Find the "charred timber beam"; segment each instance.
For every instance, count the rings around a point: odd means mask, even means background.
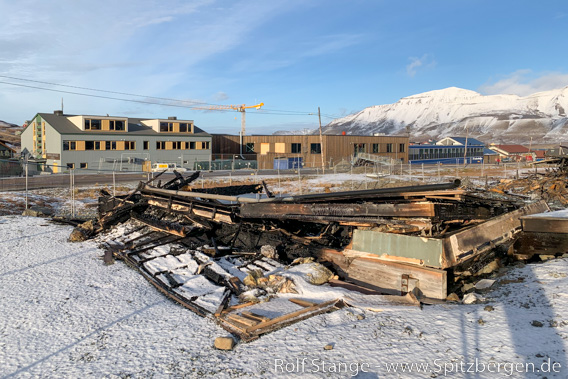
[[[258,203],[256,204],[242,204],[240,208],[240,216],[247,218],[280,218],[285,215],[304,215],[328,217],[330,216],[355,217],[375,216],[380,217],[432,217],[436,216],[435,204],[431,203],[414,203],[392,204],[356,204],[350,203],[346,204],[342,203],[324,204],[306,204]]]
[[[205,193],[209,194],[222,195],[236,196],[244,194],[253,193],[261,193],[263,190],[263,186],[260,184],[252,184],[250,185],[244,185],[228,186],[208,188],[198,188],[192,189],[192,192]]]
[[[168,202],[167,200],[153,199],[148,199],[148,205],[156,206],[161,208],[168,209],[173,212],[185,214],[190,216],[193,215],[219,222],[229,223],[229,224],[233,223],[232,214],[231,212],[225,209],[221,209],[216,205],[207,206],[200,204],[191,204],[185,205],[178,202]]]
[[[295,196],[255,199],[238,196],[231,196],[185,191],[174,191],[151,187],[147,185],[142,185],[141,192],[147,194],[152,194],[171,195],[183,197],[209,199],[231,201],[242,203],[298,202],[313,201],[326,201],[332,199],[347,199],[352,200],[360,198],[376,197],[381,195],[390,194],[412,193],[417,192],[431,191],[452,189],[457,188],[461,182],[457,179],[451,183],[416,186],[400,187],[394,188],[352,191],[330,193],[301,195]]]
[[[142,215],[132,215],[132,218],[146,225],[155,230],[175,235],[182,237],[185,237],[187,234],[185,227],[179,224],[149,218]]]

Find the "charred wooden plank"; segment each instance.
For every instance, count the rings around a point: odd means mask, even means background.
[[[187,236],[187,231],[185,227],[179,224],[160,220],[151,218],[141,215],[133,214],[132,218],[146,225],[155,230],[183,237]]]
[[[192,192],[212,194],[216,195],[235,196],[244,194],[255,193],[261,193],[263,190],[263,186],[260,184],[253,184],[249,185],[242,185],[228,186],[208,188],[196,188],[192,189]]]
[[[293,215],[304,215],[324,217],[330,216],[353,217],[369,217],[373,216],[382,217],[432,217],[436,216],[435,204],[429,203],[378,204],[368,203],[363,204],[345,203],[319,204],[300,204],[278,203],[253,203],[249,204],[242,204],[239,211],[240,217],[251,218],[281,218],[284,214],[288,218],[292,218]]]

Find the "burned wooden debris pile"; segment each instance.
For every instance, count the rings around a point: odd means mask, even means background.
[[[208,188],[190,188],[199,173],[185,177],[177,173],[175,178],[162,184],[157,178],[139,185],[136,190],[126,196],[114,197],[102,192],[99,202],[99,219],[87,225],[80,225],[74,232],[79,240],[97,235],[106,251],[105,260],[121,259],[137,270],[166,295],[200,315],[213,315],[220,325],[247,342],[267,332],[314,315],[335,310],[345,305],[344,293],[354,291],[360,294],[387,295],[403,304],[417,305],[419,300],[443,300],[458,286],[460,277],[481,271],[494,254],[495,246],[512,241],[519,230],[521,217],[547,210],[545,202],[525,203],[523,198],[484,191],[466,191],[459,188],[459,181],[442,184],[274,197],[265,184]],[[307,289],[328,282],[321,296]]]

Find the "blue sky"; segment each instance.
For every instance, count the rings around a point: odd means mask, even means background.
[[[0,120],[21,124],[38,112],[50,112],[59,108],[63,96],[66,113],[126,115],[137,117],[176,117],[191,120],[208,132],[237,134],[240,129],[240,115],[236,112],[202,111],[183,106],[196,104],[266,104],[261,111],[252,110],[247,113],[247,132],[257,134],[317,127],[317,107],[321,107],[324,123],[372,105],[394,103],[404,96],[453,86],[477,91],[483,94],[505,93],[522,95],[568,86],[568,2],[562,0],[438,1],[340,1],[328,0],[314,1],[114,0],[82,1],[0,0],[0,82]],[[147,96],[188,101],[184,103],[163,100],[157,105],[102,99],[4,84],[11,83],[67,91],[155,102],[152,98],[128,96],[12,79],[8,77]]]

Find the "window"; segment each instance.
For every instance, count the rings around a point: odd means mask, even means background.
[[[135,150],[135,141],[125,141],[124,146],[125,146],[124,149],[127,150]]]
[[[321,144],[319,143],[312,143],[310,147],[310,153],[313,154],[321,154]]]
[[[270,143],[261,143],[260,150],[260,154],[262,155],[266,155],[270,150]]]
[[[192,141],[193,142],[188,143],[190,144],[190,149],[196,149],[196,143]]]
[[[159,150],[165,150],[166,146],[165,148],[165,142],[163,141],[157,141],[156,144],[156,149]]]
[[[275,143],[275,153],[285,153],[285,143]]]
[[[297,154],[301,153],[301,143],[292,143],[291,146],[291,153],[297,153]]]
[[[149,150],[149,141],[143,141],[143,149],[145,150]]]
[[[403,143],[399,144],[399,152],[405,152],[405,145],[406,144]]]
[[[100,141],[95,141],[94,144],[94,149],[97,150],[101,150],[101,145],[102,145]]]
[[[63,141],[63,149],[64,151],[69,150],[70,150],[69,147],[69,141]]]
[[[69,150],[76,150],[76,141],[70,141],[69,144]]]
[[[85,119],[85,130],[101,130],[101,120],[97,119]]]
[[[85,150],[94,150],[94,141],[85,141]]]
[[[373,145],[372,143],[372,152],[375,153],[379,153],[379,145],[378,143],[374,143]]]
[[[83,169],[87,169],[88,165],[87,163],[80,163],[80,168]]]
[[[173,123],[169,122],[160,122],[160,132],[173,132]]]
[[[178,150],[182,148],[182,142],[180,141],[174,141],[173,143],[173,147],[171,148]]]
[[[180,123],[179,130],[180,133],[184,133],[188,132],[188,124],[186,123]]]
[[[365,153],[366,151],[366,144],[362,143],[357,144],[356,142],[354,145],[354,152],[355,154],[360,153]]]
[[[203,143],[203,148],[206,149],[210,149],[210,142],[208,141],[204,142]]]
[[[117,149],[116,145],[116,141],[107,141],[106,140],[105,145],[106,150],[115,150]]]
[[[254,153],[254,143],[246,143],[245,148],[245,153]]]
[[[67,163],[66,166],[68,169],[74,169],[75,166],[74,163]]]
[[[124,121],[120,120],[110,120],[109,123],[109,129],[112,130],[121,131],[125,130],[124,123]]]
[[[387,143],[386,146],[386,152],[388,153],[392,153],[393,151],[393,144],[391,143]]]

